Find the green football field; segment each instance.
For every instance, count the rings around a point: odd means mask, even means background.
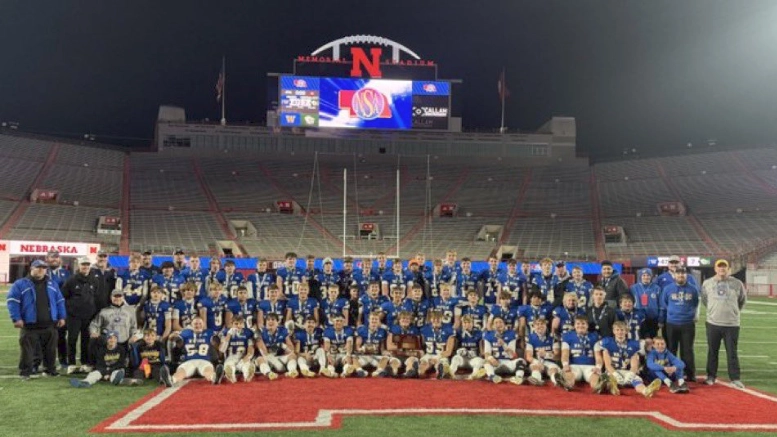
[[[19,351],[17,330],[12,327],[5,305],[5,294],[0,292],[0,415],[0,436],[83,436],[98,423],[125,408],[154,389],[151,385],[133,388],[99,385],[87,390],[75,390],[68,385],[66,377],[48,378],[22,382],[16,377]],[[600,435],[639,436],[659,433],[663,435],[724,435],[720,432],[669,431],[646,419],[525,417],[521,416],[486,416],[463,415],[459,416],[422,416],[344,417],[341,429],[310,431],[266,431],[261,433],[273,436],[360,436],[379,435],[383,436],[434,435],[528,435],[535,436],[582,435]],[[749,386],[777,395],[777,303],[773,299],[752,299],[743,316],[740,352],[743,371],[743,382]],[[697,337],[697,374],[704,374],[706,351],[703,323],[700,321]],[[167,434],[123,434],[130,435],[218,435],[224,432],[195,434],[188,432]],[[725,353],[721,352],[720,377],[726,377]],[[231,436],[256,435],[258,432],[226,433]],[[732,433],[736,435],[765,435],[765,433]],[[487,406],[473,405],[473,409]],[[236,400],[237,407],[242,400]]]

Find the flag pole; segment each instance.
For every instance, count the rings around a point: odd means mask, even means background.
[[[226,125],[225,110],[225,88],[226,79],[225,62],[225,58],[223,55],[222,60],[222,73],[223,77],[222,82],[221,101],[222,105],[221,110],[221,125],[224,126]]]
[[[504,133],[505,129],[505,102],[506,88],[505,71],[504,67],[501,76],[500,84],[501,104],[501,114],[500,133]]]

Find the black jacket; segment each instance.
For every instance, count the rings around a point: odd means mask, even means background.
[[[616,305],[619,306],[620,302],[620,298],[622,295],[630,293],[628,286],[624,280],[617,272],[613,272],[612,276],[606,280],[602,277],[599,278],[598,286],[599,285],[605,288],[605,300],[610,301],[616,301]]]
[[[612,325],[616,322],[616,310],[607,305],[605,301],[601,308],[596,308],[593,306],[587,308],[587,314],[589,321],[589,332],[598,332],[602,338],[607,337],[613,337]]]
[[[97,312],[111,304],[110,295],[114,288],[116,283],[116,278],[114,270],[109,267],[106,271],[93,267],[90,272],[90,278],[94,281],[96,286],[95,297],[95,304]]]
[[[84,319],[91,319],[96,312],[95,300],[95,296],[97,289],[96,283],[91,275],[84,275],[79,272],[72,276],[64,283],[61,291],[65,300],[66,311],[69,316]]]

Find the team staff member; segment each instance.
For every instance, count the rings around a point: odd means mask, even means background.
[[[80,334],[80,355],[81,371],[87,373],[91,371],[90,365],[93,364],[88,360],[89,326],[91,321],[96,312],[94,297],[96,290],[96,285],[89,273],[91,263],[88,258],[82,256],[79,260],[78,272],[66,281],[62,288],[67,314],[67,320],[66,325],[68,333],[67,342],[67,374],[73,374],[80,368],[76,365],[76,347]]]
[[[57,328],[65,326],[66,311],[64,299],[55,281],[47,276],[47,264],[42,260],[37,260],[32,263],[30,275],[15,282],[8,293],[7,300],[7,307],[14,327],[20,329],[20,343],[21,347],[20,368],[20,375],[23,380],[28,380],[32,372],[33,360],[36,349],[42,350],[44,364],[49,375],[57,375],[56,366],[57,342],[58,337]]]
[[[695,359],[693,347],[695,338],[695,323],[698,318],[699,300],[699,291],[697,287],[689,283],[687,279],[687,272],[684,266],[678,266],[675,271],[674,276],[675,282],[669,285],[662,291],[659,318],[659,324],[667,340],[667,348],[675,355],[682,359],[685,364],[687,380],[695,382]]]
[[[630,294],[629,287],[617,271],[613,269],[613,264],[609,261],[606,260],[601,262],[601,274],[599,284],[605,291],[605,298],[607,305],[613,308],[617,308],[619,302],[622,295],[626,294]]]
[[[71,272],[62,266],[62,261],[59,250],[49,250],[46,256],[46,262],[48,266],[48,270],[47,275],[52,279],[61,290],[66,281],[71,277]],[[57,347],[59,360],[62,371],[68,366],[67,357],[67,330],[65,326],[61,326],[58,331]],[[36,348],[35,367],[37,367],[40,361],[41,350]]]
[[[135,336],[138,335],[137,322],[134,310],[130,309],[124,302],[124,296],[121,290],[115,289],[111,294],[111,305],[101,310],[94,319],[90,325],[90,336],[93,340],[90,343],[90,353],[94,354],[106,339],[100,335],[110,332],[116,332],[119,344],[126,348],[128,345],[136,340]]]
[[[740,313],[746,302],[746,293],[743,283],[739,280],[729,275],[730,270],[728,261],[721,259],[715,262],[715,276],[703,282],[700,299],[707,309],[706,316],[706,328],[708,347],[708,352],[706,369],[707,375],[706,384],[711,385],[716,381],[721,340],[725,343],[728,367],[728,372],[732,385],[741,389],[745,387],[740,379],[740,369],[738,355],[738,342],[740,327]]]

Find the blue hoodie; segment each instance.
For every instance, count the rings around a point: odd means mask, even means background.
[[[696,318],[700,300],[698,288],[694,285],[687,283],[681,286],[673,283],[663,289],[660,297],[659,321],[670,324],[677,325],[692,323]]]
[[[657,320],[659,316],[660,299],[661,291],[659,285],[652,281],[653,277],[653,273],[650,268],[640,269],[637,275],[635,284],[630,287],[630,290],[635,299],[635,308],[644,310],[648,320]],[[642,276],[646,273],[651,276],[651,282],[647,285],[642,284]]]

